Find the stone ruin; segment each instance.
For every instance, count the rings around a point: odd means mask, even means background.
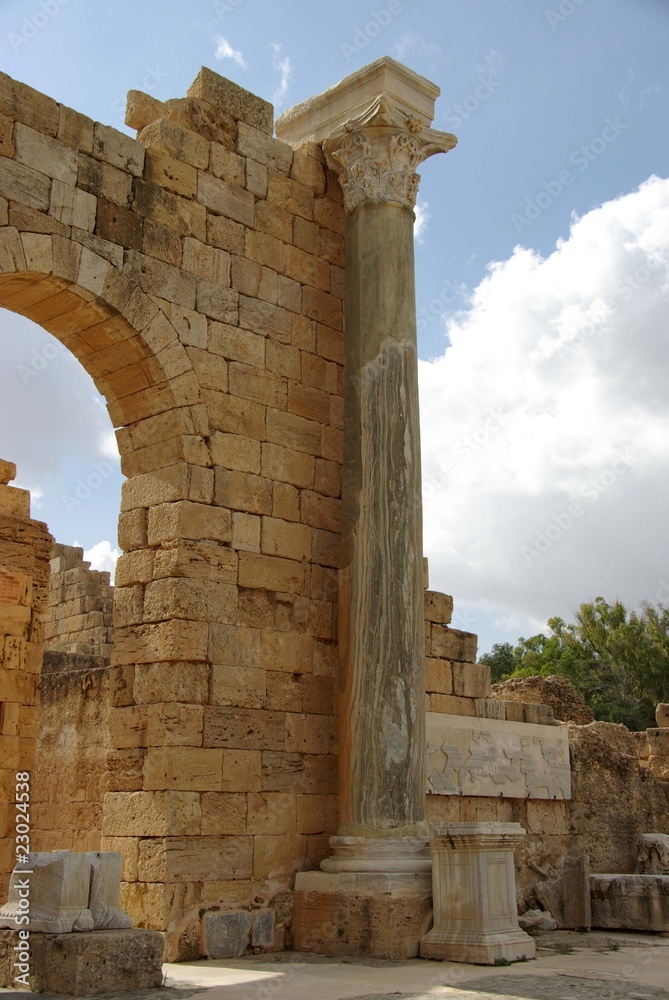
[[[667,728],[635,736],[601,723],[566,725],[537,697],[503,700],[491,691],[489,669],[476,663],[476,636],[451,627],[452,598],[427,589],[422,550],[412,214],[422,160],[453,148],[456,137],[430,129],[439,88],[385,57],[281,117],[274,126],[272,106],[205,68],[184,97],[164,102],[131,91],[127,119],[136,139],[101,125],[0,73],[0,305],[36,321],[75,354],[104,397],[116,432],[124,475],[115,588],[83,562],[81,550],[54,544],[46,526],[30,518],[28,494],[10,485],[16,469],[0,464],[0,660],[3,817],[0,888],[5,894],[15,862],[14,805],[16,771],[30,773],[32,851],[119,852],[123,858],[121,904],[138,926],[162,932],[166,958],[220,957],[287,948],[398,959],[417,954],[430,922],[432,889],[429,831],[457,825],[527,831],[516,853],[515,890],[520,911],[537,904],[566,869],[635,872],[638,835],[667,832]],[[603,845],[601,815],[614,820]]]

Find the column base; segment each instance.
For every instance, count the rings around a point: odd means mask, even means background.
[[[511,962],[527,960],[535,957],[536,951],[535,941],[523,931],[494,933],[442,932],[435,930],[431,931],[423,938],[420,948],[420,958],[486,965],[494,965],[499,959]]]
[[[420,837],[399,837],[395,838],[334,836],[330,840],[332,855],[321,862],[321,870],[330,873],[356,872],[411,873],[432,873],[432,861],[428,839]]]

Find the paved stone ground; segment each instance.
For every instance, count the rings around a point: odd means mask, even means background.
[[[553,976],[537,976],[527,975],[494,979],[488,978],[469,982],[458,989],[446,988],[437,992],[418,994],[369,994],[350,998],[350,1000],[445,1000],[532,1000],[668,1000],[669,992],[663,988],[616,981],[596,981],[592,979],[557,974]]]
[[[498,969],[445,963],[413,961],[397,963],[371,959],[336,959],[325,956],[286,953],[247,957],[241,960],[201,962],[165,966],[168,984],[166,988],[104,995],[96,1000],[669,1000],[669,936],[631,935],[597,932],[587,935],[559,932],[540,937],[537,961]],[[27,1000],[29,992],[0,989],[0,1000]],[[41,1000],[64,1000],[52,994],[41,994]]]

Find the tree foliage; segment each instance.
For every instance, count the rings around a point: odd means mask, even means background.
[[[481,657],[480,662],[490,666],[493,680],[555,674],[566,676],[600,720],[623,723],[634,731],[654,726],[656,703],[669,701],[669,608],[662,605],[643,604],[640,611],[629,611],[618,600],[611,605],[600,596],[592,602],[582,604],[576,613],[574,623],[568,625],[559,617],[548,619],[549,635],[539,634],[526,639],[521,637],[514,648],[510,643],[495,644],[491,652]]]

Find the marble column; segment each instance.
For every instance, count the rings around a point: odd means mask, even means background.
[[[386,57],[278,120],[277,135],[297,145],[302,138],[321,142],[329,166],[339,174],[346,212],[345,403],[342,555],[340,579],[340,745],[339,750],[340,828],[331,842],[334,856],[321,863],[324,871],[430,871],[425,814],[425,718],[422,521],[413,238],[414,209],[419,179],[415,169],[430,155],[450,150],[458,141],[451,135],[430,129],[438,88]]]

